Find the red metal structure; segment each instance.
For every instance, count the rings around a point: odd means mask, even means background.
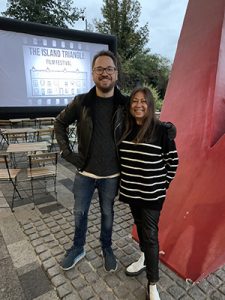
[[[176,177],[172,183],[162,212],[160,223],[160,249],[166,253],[160,257],[162,261],[182,277],[197,281],[202,279],[225,263],[225,0],[190,0],[187,9],[179,41],[160,119],[172,121],[177,127],[177,135],[176,142],[179,155],[180,163]],[[136,238],[135,227],[133,233]]]

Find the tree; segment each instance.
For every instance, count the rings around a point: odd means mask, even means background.
[[[66,28],[68,28],[68,25],[72,25],[76,21],[84,14],[84,9],[79,10],[72,6],[73,2],[72,0],[8,0],[7,5],[7,10],[2,14],[8,17],[12,17],[19,20],[26,21],[34,22],[56,26]]]
[[[154,87],[158,92],[160,98],[163,99],[166,89],[171,68],[171,65],[168,59],[156,54],[152,54],[146,53],[147,54],[139,53],[132,59],[128,61],[124,61],[123,66],[123,75],[120,82],[122,88],[126,90],[132,90],[137,84],[142,84]]]
[[[136,0],[103,0],[103,6],[101,10],[104,19],[103,21],[94,19],[95,27],[99,33],[116,35],[117,39],[117,43],[118,53],[121,58],[121,62],[128,60],[132,58],[137,54],[144,51],[144,47],[148,41],[149,32],[148,27],[148,23],[142,27],[138,28],[139,19],[141,12],[141,8],[140,3]]]

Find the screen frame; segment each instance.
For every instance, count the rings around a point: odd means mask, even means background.
[[[16,32],[21,33],[30,34],[38,36],[58,38],[60,39],[99,44],[107,44],[109,50],[116,54],[117,43],[116,42],[116,37],[113,35],[109,35],[91,32],[78,30],[61,28],[53,26],[36,23],[27,22],[9,18],[0,17],[0,30]],[[33,118],[41,116],[46,117],[51,116],[55,116],[66,106],[45,106],[23,107],[11,106],[13,107],[4,107],[0,106],[0,119],[20,118],[27,117],[28,114],[30,118]]]

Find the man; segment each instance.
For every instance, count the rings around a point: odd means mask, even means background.
[[[61,156],[77,168],[74,184],[74,195],[75,203],[74,207],[75,225],[75,229],[73,245],[67,252],[61,263],[61,267],[65,270],[71,269],[85,256],[85,252],[84,248],[86,240],[86,235],[88,219],[88,213],[92,198],[95,188],[98,192],[101,214],[101,224],[100,239],[102,250],[103,262],[105,270],[109,272],[117,271],[117,262],[114,254],[112,250],[112,231],[114,215],[114,200],[118,192],[119,174],[119,166],[117,152],[117,144],[120,139],[123,129],[123,122],[124,110],[129,98],[120,93],[116,86],[116,82],[118,77],[117,62],[116,58],[112,52],[108,51],[101,51],[94,56],[92,64],[92,75],[95,85],[88,93],[76,96],[72,102],[57,116],[54,125],[56,136],[61,152]],[[78,149],[78,153],[72,152],[69,146],[68,132],[67,127],[75,121],[77,121]]]

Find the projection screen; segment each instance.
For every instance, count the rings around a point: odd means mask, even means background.
[[[60,111],[78,94],[87,92],[93,85],[91,74],[91,64],[93,56],[100,50],[110,50],[116,53],[116,38],[111,35],[106,35],[77,30],[65,29],[33,23],[26,22],[0,17],[0,118],[23,117],[29,115],[31,117],[56,115]]]

